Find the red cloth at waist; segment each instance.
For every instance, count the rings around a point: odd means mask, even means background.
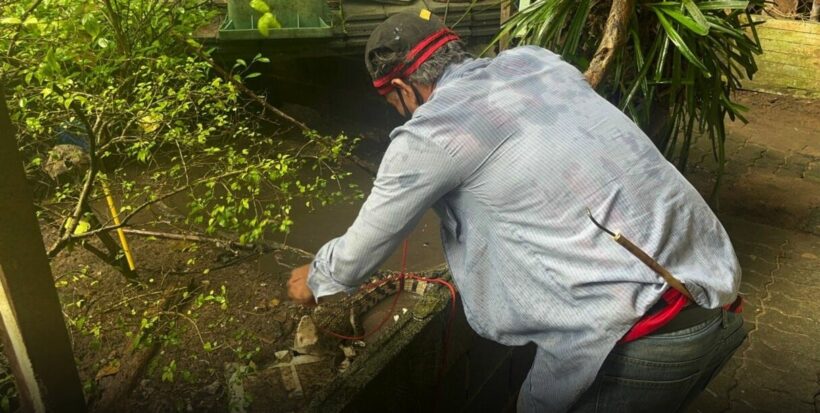
[[[662,327],[671,321],[691,301],[680,292],[670,287],[662,296],[662,300],[666,301],[666,306],[661,310],[651,314],[644,315],[624,336],[618,343],[627,343],[633,341],[650,334]],[[724,310],[736,313],[742,312],[742,298],[739,296],[734,302],[723,307]]]
[[[625,343],[633,341],[646,335],[650,334],[666,324],[674,318],[686,305],[689,301],[682,293],[670,287],[662,296],[662,300],[666,301],[666,306],[660,311],[650,314],[644,315],[624,336],[618,343]]]

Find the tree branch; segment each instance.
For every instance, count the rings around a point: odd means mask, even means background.
[[[185,39],[181,39],[199,58],[205,61],[226,81],[230,82],[242,92],[267,109],[273,112],[278,116],[286,120],[304,131],[312,130],[305,124],[299,121],[277,108],[271,105],[263,98],[252,91],[243,84],[235,79],[232,75],[218,64],[209,56],[202,52],[201,48],[190,45]]]
[[[629,22],[636,2],[635,0],[613,0],[609,15],[606,24],[602,39],[587,70],[584,74],[590,84],[594,89],[599,86],[612,62],[613,62],[617,52],[623,45],[626,41]]]
[[[90,160],[89,167],[84,180],[84,184],[74,210],[69,220],[64,232],[62,232],[60,237],[49,249],[47,253],[47,258],[52,258],[58,254],[68,243],[79,222],[79,218],[84,210],[93,187],[98,170],[96,155],[96,146],[97,140],[96,133],[79,104],[75,100],[70,106],[71,110],[76,114],[85,128],[89,139],[89,148],[88,152]],[[59,93],[63,94],[62,90],[58,87],[54,85],[54,89]]]
[[[131,46],[123,30],[121,17],[119,11],[115,11],[110,0],[103,0],[104,9],[103,12],[110,24],[114,32],[115,37],[117,41],[117,46],[120,51],[127,56],[130,56]]]
[[[260,249],[264,252],[280,250],[292,252],[309,259],[313,259],[314,255],[309,252],[302,249],[275,242],[271,242],[248,244],[242,244],[232,240],[204,236],[193,234],[180,234],[145,230],[133,229],[123,229],[127,233],[142,236],[161,238],[167,239],[226,245],[232,248],[242,250],[256,250]]]
[[[80,239],[96,235],[100,233],[127,227],[130,220],[137,214],[152,204],[162,201],[172,196],[201,184],[211,181],[215,181],[246,172],[250,169],[246,168],[241,170],[228,172],[214,177],[203,178],[188,184],[176,188],[164,194],[146,201],[132,210],[122,219],[118,225],[111,225],[105,226],[79,234],[70,234],[67,239],[71,240]]]
[[[202,52],[201,48],[193,46],[185,39],[177,35],[198,57],[205,61],[226,81],[231,83],[241,92],[249,97],[254,101],[283,119],[284,119],[296,126],[304,132],[310,132],[313,130],[305,124],[297,120],[269,103],[262,97],[258,95],[243,84],[235,79],[230,73],[220,66],[209,56]],[[352,154],[346,157],[371,176],[375,177],[377,173],[377,167],[366,161]],[[328,150],[326,145],[317,141],[318,144]]]
[[[25,22],[28,18],[40,4],[43,0],[36,0],[23,14],[20,18],[20,22],[17,30],[10,41],[6,56],[8,58],[12,57],[14,53],[14,47],[19,36],[23,28]]]

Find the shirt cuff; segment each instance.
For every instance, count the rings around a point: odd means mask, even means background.
[[[332,295],[342,292],[351,293],[357,290],[357,287],[353,287],[340,283],[334,279],[330,274],[327,261],[317,258],[311,264],[308,276],[308,286],[313,294],[316,301],[321,297]]]

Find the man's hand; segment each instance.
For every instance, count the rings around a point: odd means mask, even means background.
[[[307,280],[309,272],[310,264],[308,264],[296,268],[292,270],[290,278],[288,282],[288,295],[291,300],[299,304],[311,306],[316,304],[312,293],[307,284]]]

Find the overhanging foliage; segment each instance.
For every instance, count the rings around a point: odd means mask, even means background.
[[[706,134],[712,143],[718,177],[712,197],[715,201],[726,156],[724,149],[725,133],[725,118],[745,120],[742,115],[745,108],[732,101],[732,93],[739,88],[741,79],[752,77],[757,70],[754,56],[762,52],[754,26],[747,10],[763,1],[684,0],[656,2],[638,1],[623,18],[628,22],[623,44],[615,52],[614,62],[597,90],[628,115],[652,137],[659,149],[684,172],[686,168],[690,146],[697,133]],[[624,0],[605,1],[593,0],[541,0],[515,14],[503,27],[495,41],[508,36],[520,44],[535,44],[558,52],[568,61],[583,70],[587,69],[600,42],[606,35],[604,22],[611,7]]]

